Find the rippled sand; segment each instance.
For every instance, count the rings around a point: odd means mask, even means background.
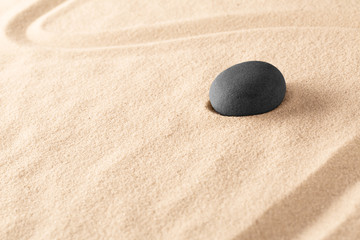
[[[148,1],[106,0],[2,0],[0,6],[0,239],[268,239],[360,239],[360,2],[356,0],[289,1],[285,0],[219,1],[152,0]],[[284,102],[275,110],[265,114],[246,117],[223,117],[213,112],[208,102],[208,91],[211,83],[218,73],[232,65],[246,60],[258,60],[270,62],[281,70],[288,84]]]

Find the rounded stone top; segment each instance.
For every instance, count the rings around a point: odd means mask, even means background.
[[[286,84],[283,76],[279,70],[274,66],[268,63],[260,61],[248,61],[233,66],[220,73],[215,79],[211,85],[209,95],[211,105],[215,111],[222,115],[229,116],[245,116],[265,113],[274,109],[281,104],[285,96],[286,88]]]

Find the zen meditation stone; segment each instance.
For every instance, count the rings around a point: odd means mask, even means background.
[[[286,84],[283,76],[279,70],[274,66],[268,63],[259,61],[248,61],[233,66],[225,70],[218,75],[213,82],[210,88],[209,96],[211,105],[215,111],[222,115],[229,116],[245,116],[265,113],[271,111],[281,104],[284,98],[286,90]]]

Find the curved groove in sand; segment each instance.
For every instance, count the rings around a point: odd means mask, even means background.
[[[325,13],[301,12],[278,12],[269,14],[260,14],[215,16],[206,18],[176,21],[155,24],[147,26],[128,28],[124,28],[119,30],[91,33],[64,33],[45,31],[45,25],[49,18],[61,15],[62,12],[70,11],[69,7],[80,3],[73,0],[38,0],[29,7],[15,15],[6,28],[6,34],[13,41],[22,44],[38,45],[50,47],[86,49],[92,48],[121,47],[129,47],[160,43],[170,41],[183,40],[220,34],[227,34],[242,31],[254,31],[284,28],[288,30],[302,28],[331,28],[338,27],[342,29],[354,30],[360,27],[360,21],[352,21],[354,25],[348,26],[344,26],[338,21],[339,15],[330,15]],[[302,16],[306,15],[307,22],[300,21],[298,16]],[[348,17],[354,19],[353,15]],[[265,26],[264,19],[267,19]]]
[[[9,39],[15,42],[23,44],[30,44],[31,42],[27,35],[27,30],[31,24],[43,15],[47,13],[62,3],[67,0],[51,0],[53,1],[42,0],[33,2],[28,8],[24,9],[26,10],[21,11],[12,18],[7,25],[5,29],[5,32]]]
[[[309,223],[314,222],[330,207],[333,202],[343,194],[349,188],[360,181],[360,135],[356,135],[352,139],[341,146],[331,156],[322,167],[321,167],[292,192],[280,201],[273,205],[247,229],[239,234],[234,240],[257,239],[263,239],[263,236],[270,240],[285,239],[292,239],[300,234],[306,228]],[[296,222],[298,224],[291,224]]]

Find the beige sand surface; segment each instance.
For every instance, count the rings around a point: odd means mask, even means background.
[[[360,239],[360,2],[356,0],[292,0],[234,0],[230,1],[146,0],[0,0],[0,239],[268,239]],[[265,114],[247,117],[222,117],[209,108],[208,91],[211,83],[218,73],[232,65],[247,60],[268,61],[281,70],[288,84],[285,100],[276,110]]]

